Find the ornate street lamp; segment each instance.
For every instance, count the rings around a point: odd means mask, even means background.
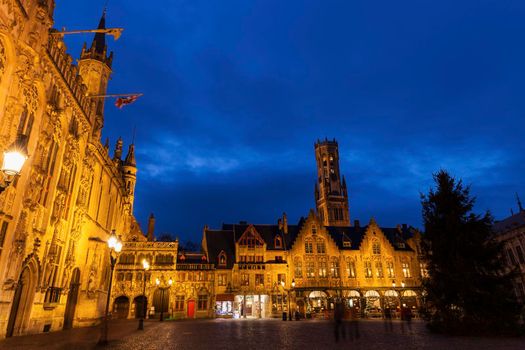
[[[107,345],[108,341],[107,337],[108,333],[109,309],[109,305],[111,296],[112,282],[114,269],[117,261],[118,255],[122,249],[122,243],[115,234],[115,230],[113,230],[107,242],[108,247],[110,250],[110,260],[111,266],[109,283],[106,303],[105,312],[105,316],[104,320],[100,339],[98,343],[100,345]]]
[[[143,267],[144,271],[143,276],[143,296],[142,300],[143,304],[143,313],[141,314],[141,318],[139,319],[138,330],[143,330],[144,328],[144,320],[147,310],[147,305],[145,293],[146,277],[146,271],[149,270],[150,266],[149,262],[145,259],[143,259],[142,262]]]
[[[27,135],[18,135],[17,140],[4,152],[2,166],[0,170],[2,175],[2,178],[0,184],[0,193],[2,193],[11,183],[20,172],[28,156],[27,147]]]

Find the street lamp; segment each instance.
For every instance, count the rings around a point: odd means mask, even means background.
[[[11,183],[20,172],[27,158],[27,135],[18,135],[17,140],[4,152],[2,166],[0,170],[2,175],[2,178],[0,184],[0,193],[2,193]]]
[[[143,330],[144,328],[144,320],[147,310],[147,305],[145,293],[146,277],[146,271],[149,270],[150,266],[149,262],[145,259],[142,260],[143,270],[144,268],[143,277],[143,293],[142,297],[143,309],[143,313],[141,314],[141,318],[139,319],[138,330]]]
[[[106,303],[105,312],[105,317],[101,333],[101,337],[98,343],[100,345],[107,345],[108,341],[107,339],[108,331],[109,309],[110,298],[111,298],[112,281],[114,269],[116,264],[118,255],[122,249],[122,243],[115,234],[115,230],[113,230],[107,242],[108,247],[110,250],[110,260],[111,266],[109,284]]]
[[[290,293],[288,293],[289,312],[289,318],[290,322],[292,319],[292,315],[290,305],[291,301],[290,300]],[[292,284],[291,282],[292,289],[295,289],[295,281],[296,280],[292,279]]]

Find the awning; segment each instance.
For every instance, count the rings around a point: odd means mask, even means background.
[[[234,301],[234,295],[232,294],[217,294],[216,297],[216,301]]]

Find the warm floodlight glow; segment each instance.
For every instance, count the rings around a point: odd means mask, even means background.
[[[122,249],[122,245],[123,246],[121,242],[119,241],[118,240],[114,247],[115,252],[120,253]]]
[[[115,248],[118,241],[118,240],[116,236],[114,231],[113,231],[107,242],[109,248],[111,249]]]
[[[143,259],[142,262],[143,267],[146,271],[147,270],[151,267],[150,266],[149,262],[145,259]]]
[[[173,281],[171,277],[170,278],[168,282],[170,286],[172,285]]]
[[[1,171],[2,170],[5,174],[9,176],[13,176],[19,174],[27,158],[27,156],[19,150],[15,148],[10,149],[4,152],[4,157]]]
[[[160,281],[159,278],[156,278],[156,284],[157,286],[160,285]]]
[[[295,288],[295,280],[292,280],[292,284],[291,282],[292,288]]]

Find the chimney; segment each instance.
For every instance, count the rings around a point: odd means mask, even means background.
[[[408,227],[407,224],[402,224],[402,227],[403,231],[407,230]]]
[[[280,217],[278,220],[278,227],[281,232],[283,229],[282,219]]]
[[[288,232],[288,226],[286,213],[283,213],[282,222],[283,227],[283,231],[286,235]]]
[[[354,227],[356,228],[360,228],[360,224],[359,220],[354,220]]]
[[[151,213],[148,221],[147,240],[150,241],[154,241],[154,233],[155,219],[153,213]]]

